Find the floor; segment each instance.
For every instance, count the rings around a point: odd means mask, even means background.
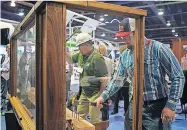
[[[106,130],[124,130],[124,119],[123,112],[124,114],[123,107],[123,102],[122,100],[119,104],[119,113],[114,115],[110,115],[110,125],[108,129]],[[176,119],[173,123],[172,126],[172,130],[187,130],[187,120],[185,120],[184,114],[176,114]],[[1,130],[6,130],[5,121],[5,120],[4,116],[1,116]],[[182,111],[180,109],[180,105],[178,105],[177,108],[177,112],[178,112]],[[112,107],[109,112],[110,114],[112,111]]]

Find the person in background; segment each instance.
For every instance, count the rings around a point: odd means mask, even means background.
[[[80,74],[80,82],[81,92],[80,96],[79,101],[85,101],[94,102],[100,95],[105,88],[106,87],[108,74],[107,68],[103,57],[98,53],[94,50],[93,45],[92,37],[87,33],[80,33],[76,38],[76,43],[79,48],[80,52],[72,56],[70,56],[67,52],[66,57],[67,61],[69,64],[74,63],[78,63],[79,69],[77,70]],[[92,124],[100,122],[100,109],[96,107],[82,104],[83,105],[78,105],[77,111],[84,120],[88,113],[90,117],[90,121]]]
[[[122,95],[124,99],[124,116],[127,111],[129,104],[129,93],[128,95],[129,89],[129,82],[131,81],[125,81],[123,85],[123,87],[121,87],[119,91],[113,96],[114,98],[113,97],[114,103],[114,108],[112,113],[111,114],[113,115],[118,113],[118,107],[121,94]],[[128,50],[127,45],[123,45],[125,46],[121,46],[119,49],[120,53],[121,55],[127,48]],[[118,65],[116,62],[117,66],[118,66]]]
[[[142,109],[142,129],[145,130],[149,129],[154,130],[171,130],[171,123],[175,117],[175,113],[176,105],[182,95],[184,84],[185,79],[182,70],[178,61],[170,49],[161,43],[157,41],[145,38],[144,39],[144,45],[145,43],[144,52],[144,89],[143,93],[144,99]],[[105,90],[97,100],[97,107],[101,108],[103,102],[119,90],[122,85],[124,80],[128,80],[133,81],[134,63],[134,56],[133,51],[134,53],[135,35],[135,19],[130,18],[126,18],[122,20],[119,26],[119,31],[116,35],[117,37],[121,37],[124,42],[128,45],[128,51],[126,51],[121,55],[117,73],[113,79]],[[125,117],[125,130],[132,130],[132,104],[133,96],[130,100],[129,107]],[[165,79],[166,74],[171,81],[171,86],[169,90]],[[132,88],[129,89],[130,93],[128,94],[133,94]],[[131,86],[133,86],[131,82]]]
[[[106,66],[107,66],[108,74],[108,81],[111,77],[112,79],[112,75],[114,70],[114,61],[111,59],[107,57],[107,50],[105,46],[104,45],[100,45],[98,48],[98,52],[102,55],[105,60]],[[108,110],[109,112],[109,107],[110,106],[106,105],[101,109],[102,115],[102,120],[104,121],[109,120],[109,115]],[[105,103],[108,104],[109,100],[106,100]]]
[[[111,79],[114,69],[114,61],[111,59],[107,57],[107,50],[105,46],[104,45],[100,45],[98,48],[98,52],[104,57],[106,65],[107,65],[108,74]]]
[[[6,49],[7,55],[2,56],[1,61],[1,69],[0,67],[1,75],[1,114],[3,115],[7,108],[6,101],[9,87],[8,84],[9,78],[10,62],[10,45],[9,43],[6,47]]]

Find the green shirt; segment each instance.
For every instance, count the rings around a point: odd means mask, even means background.
[[[85,56],[84,56],[80,53],[78,53],[72,56],[72,59],[74,63],[78,63],[79,67],[83,68],[83,72],[80,75],[80,88],[81,86],[83,91],[86,95],[90,96],[94,95],[94,94],[99,92],[101,83],[100,81],[101,77],[102,77],[108,74],[107,69],[104,58],[98,53],[94,51],[89,55]]]

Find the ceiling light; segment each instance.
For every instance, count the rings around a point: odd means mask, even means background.
[[[172,29],[173,34],[175,31],[175,29]]]
[[[11,1],[11,2],[10,6],[13,7],[17,6],[16,5],[14,1]]]
[[[105,35],[105,33],[104,33],[100,36],[104,37]]]
[[[175,36],[178,37],[178,34],[176,32]]]
[[[163,15],[164,13],[163,9],[159,9],[158,14],[159,15]]]
[[[108,24],[110,22],[107,21],[104,23]]]
[[[18,14],[19,16],[23,16],[24,14],[24,12],[19,12]]]
[[[171,26],[170,20],[169,22],[168,20],[166,25],[168,26]]]
[[[17,14],[20,16],[23,16],[24,14],[24,10],[22,9],[19,10],[21,11]]]
[[[103,21],[104,21],[104,18],[102,17],[98,20]]]
[[[113,39],[117,40],[119,38],[116,37]]]
[[[108,14],[104,14],[104,16],[108,16]]]

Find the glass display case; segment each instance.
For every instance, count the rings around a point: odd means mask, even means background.
[[[72,2],[66,1],[61,2],[59,1],[48,2],[38,1],[25,18],[16,28],[11,38],[11,77],[10,75],[12,89],[9,97],[15,113],[17,116],[19,123],[24,130],[66,130],[66,120],[70,119],[71,112],[66,107],[67,95],[72,96],[73,94],[67,90],[67,86],[69,86],[71,77],[67,74],[66,51],[76,52],[79,48],[75,44],[75,36],[72,37],[73,40],[69,40],[77,29],[73,29],[68,22],[72,14],[76,15],[76,17],[80,17],[79,13],[72,13],[78,10],[84,10],[94,12],[106,13],[114,15],[134,17],[136,20],[137,29],[135,33],[136,37],[135,55],[134,60],[135,58],[135,82],[134,84],[137,89],[133,90],[135,94],[134,98],[138,107],[134,109],[134,113],[141,110],[141,101],[137,100],[140,99],[143,86],[143,57],[143,50],[144,42],[143,44],[144,28],[144,18],[146,14],[146,11],[142,10],[99,2],[91,1]],[[99,129],[98,127],[86,122],[86,121],[82,119],[80,120],[73,120],[73,124],[79,126],[83,124],[91,130]],[[132,116],[135,120],[134,126],[134,130],[139,130],[139,126],[141,123],[141,112]],[[96,46],[99,39],[95,39]],[[77,127],[73,130],[82,130]],[[94,31],[91,35],[95,36]],[[73,79],[77,80],[76,75]],[[86,19],[86,16],[81,20]],[[87,27],[82,30],[87,30]],[[138,40],[139,44],[136,44]],[[80,18],[78,21],[81,22]]]
[[[34,118],[35,120],[36,118],[36,106],[35,100],[36,76],[36,50],[35,52],[36,44],[36,31],[35,26],[33,26],[19,37],[18,36],[17,43],[17,95],[23,105],[30,111]]]

